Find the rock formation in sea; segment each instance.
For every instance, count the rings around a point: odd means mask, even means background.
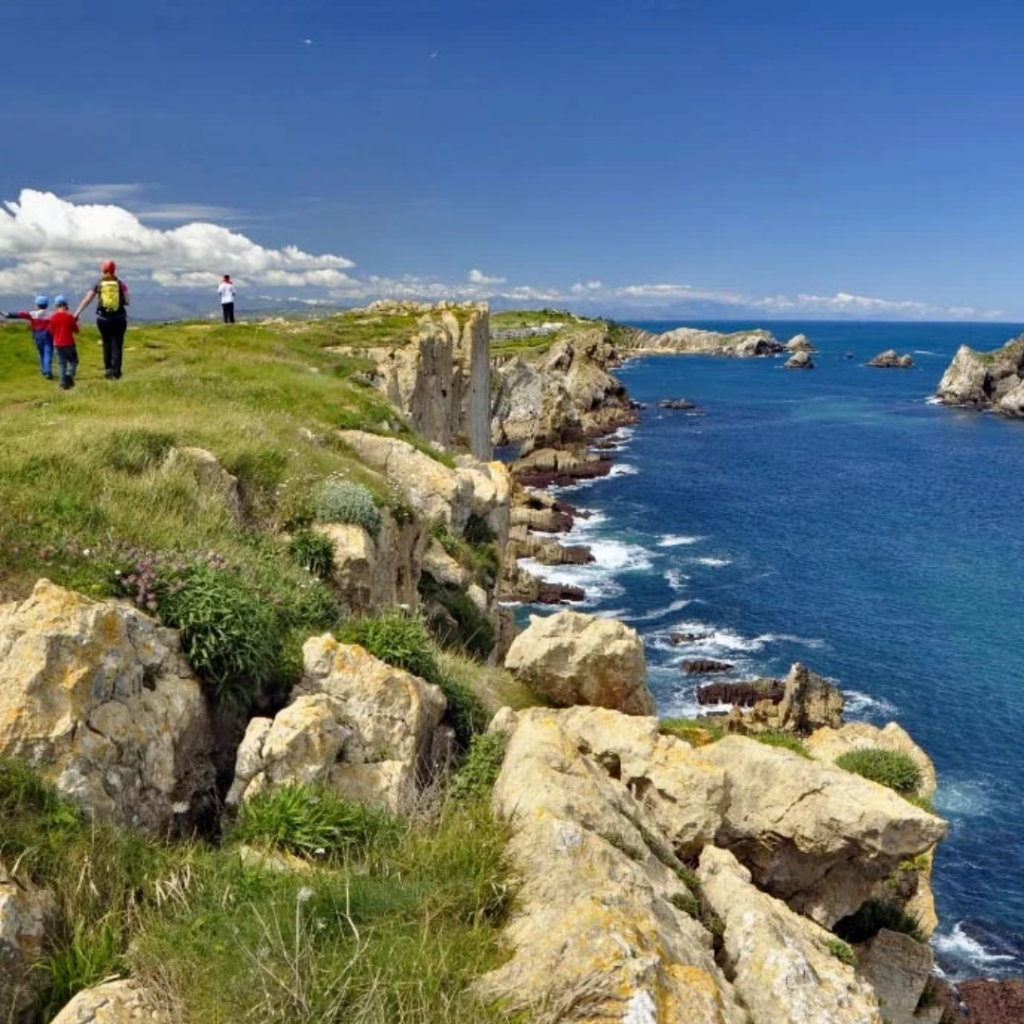
[[[803,369],[807,370],[816,368],[814,362],[809,351],[801,349],[794,352],[786,361],[784,365],[785,369]]]
[[[688,354],[699,354],[745,358],[776,355],[785,349],[770,331],[762,329],[729,333],[724,333],[688,327],[680,327],[658,335],[640,336],[622,348],[640,352],[672,352]]]
[[[940,381],[936,394],[942,404],[963,406],[980,409],[989,409],[1003,415],[1016,418],[1024,417],[1024,335],[1006,342],[1001,348],[982,354],[965,345],[961,345]]]
[[[912,356],[908,353],[900,355],[895,349],[889,349],[880,353],[871,359],[866,365],[876,368],[912,368],[914,364]]]

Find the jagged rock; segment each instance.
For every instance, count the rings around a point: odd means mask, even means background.
[[[784,903],[756,889],[751,883],[751,875],[730,852],[709,846],[702,852],[698,874],[704,896],[724,924],[722,958],[725,971],[755,1024],[883,1024],[875,992],[846,965],[828,951],[830,933],[789,909]]]
[[[634,743],[646,751],[687,752],[686,745],[670,737],[659,737],[655,719],[631,718],[594,708],[575,708],[560,712],[534,708],[517,714],[493,800],[496,814],[514,819],[518,827],[508,849],[522,881],[515,914],[504,934],[513,957],[478,983],[483,996],[528,1011],[542,1002],[558,1021],[588,1024],[610,1020],[647,1024],[660,1020],[702,1024],[746,1024],[747,1018],[714,960],[710,934],[671,901],[689,893],[673,871],[649,851],[643,836],[656,834],[657,826],[635,798],[631,786],[634,769],[642,765],[644,789],[652,767],[646,756],[634,756]],[[693,809],[705,816],[704,792]],[[685,820],[689,804],[673,816]]]
[[[1017,418],[1024,417],[1024,379],[1018,384],[1009,390],[999,399],[998,410],[1005,415]]]
[[[523,527],[517,527],[512,531],[506,554],[508,559],[532,558],[542,565],[586,564],[594,561],[594,557],[589,547],[585,545],[563,545],[551,539],[532,535]]]
[[[164,468],[169,469],[182,464],[186,465],[192,470],[200,487],[211,493],[218,494],[232,512],[237,513],[240,508],[240,498],[237,478],[222,467],[215,455],[207,450],[196,447],[171,448],[164,463]]]
[[[958,983],[956,989],[967,1015],[959,1017],[960,1024],[1019,1024],[1024,1018],[1024,979],[998,980],[977,978]]]
[[[470,485],[470,512],[484,522],[493,534],[500,548],[504,548],[508,540],[511,515],[511,476],[507,467],[501,462],[480,462],[470,456],[459,456],[456,477]]]
[[[800,350],[793,353],[784,363],[784,367],[788,369],[814,369],[815,365],[809,351]]]
[[[432,773],[433,735],[448,707],[440,688],[382,662],[357,645],[339,644],[330,634],[310,638],[303,647],[304,675],[292,694],[293,704],[301,697],[321,695],[330,699],[330,705],[322,705],[348,733],[328,771],[327,782],[346,798],[381,803],[396,811],[406,811],[415,800],[417,781]],[[325,726],[321,726],[322,736],[313,748],[327,753],[333,733]]]
[[[882,929],[874,938],[855,947],[858,976],[871,986],[884,1010],[885,1020],[894,1024],[921,1024],[921,1019],[915,1012],[928,981],[934,964],[934,957],[930,947],[904,934]]]
[[[496,391],[491,410],[491,434],[494,445],[518,444],[532,438],[535,430],[543,397],[545,382],[541,372],[518,357],[496,372]]]
[[[489,603],[487,595],[483,588],[477,584],[470,584],[466,590],[467,596],[481,614],[486,613],[489,607]]]
[[[274,786],[325,783],[343,745],[350,734],[342,723],[343,707],[329,696],[319,694],[298,697],[272,720],[258,717],[251,720],[237,754],[235,779],[226,799],[228,805],[235,805]]]
[[[567,506],[562,505],[552,499],[550,505],[538,505],[536,494],[521,491],[512,507],[511,514],[511,527],[524,526],[536,532],[549,533],[557,533],[568,532],[573,526],[574,516]]]
[[[937,396],[943,403],[962,405],[985,406],[988,402],[988,368],[981,355],[966,345],[961,345],[943,376],[938,387]]]
[[[161,627],[133,607],[114,601],[97,602],[41,579],[26,601],[0,606],[0,754],[24,758],[92,815],[161,832],[201,811],[213,790],[212,746],[206,700],[179,652],[177,632]]]
[[[609,458],[582,450],[562,450],[550,448],[543,448],[532,452],[512,465],[512,472],[516,480],[524,486],[540,488],[552,486],[568,486],[581,480],[598,478],[608,475],[613,467],[613,461]]]
[[[810,352],[816,351],[815,347],[810,341],[805,334],[801,333],[796,335],[782,346],[785,351],[790,352],[795,352],[799,351]]]
[[[645,340],[642,346],[643,350],[654,351],[667,350],[688,353],[695,353],[746,358],[771,355],[782,351],[783,347],[768,330],[760,330],[737,332],[728,334],[685,327],[681,327]]]
[[[53,1020],[51,1024],[135,1024],[146,1021],[156,1024],[173,1024],[175,1016],[160,1006],[160,1000],[148,993],[133,980],[116,980],[79,992],[60,1012]]]
[[[768,701],[775,704],[781,701],[785,691],[785,687],[782,681],[763,679],[738,682],[715,682],[700,687],[697,692],[697,702],[701,706],[724,704],[729,704],[746,708],[753,707],[761,701]]]
[[[499,583],[497,599],[504,602],[517,602],[527,604],[562,604],[586,600],[583,588],[570,585],[550,582],[538,578],[515,564],[515,560],[510,558],[506,560]]]
[[[838,727],[842,721],[844,699],[840,690],[799,662],[793,664],[785,681],[764,679],[736,685],[750,687],[749,691],[737,690],[729,725],[731,730],[746,733],[785,730],[801,734],[806,734],[822,726]],[[737,708],[751,706],[750,712],[742,713]],[[707,694],[707,703],[712,697],[720,695],[713,692]],[[723,694],[722,701],[728,700]]]
[[[364,528],[356,524],[328,523],[316,525],[316,529],[330,540],[333,546],[334,562],[332,580],[339,594],[350,612],[357,613],[369,610],[373,603],[373,584],[376,556],[376,550],[372,538]]]
[[[861,907],[876,883],[890,874],[901,861],[926,852],[945,836],[947,823],[913,805],[886,788],[843,770],[738,736],[728,736],[718,742],[694,751],[694,755],[725,772],[731,796],[715,844],[730,849],[752,873],[757,885],[826,928]]]
[[[0,1019],[11,1024],[28,1024],[35,1016],[30,1012],[46,980],[46,973],[40,969],[45,955],[46,921],[54,909],[53,896],[25,881],[15,878],[0,863]]]
[[[867,365],[871,367],[882,368],[912,368],[914,364],[911,354],[906,354],[900,355],[893,349],[889,349],[877,355],[869,361]]]
[[[710,632],[697,633],[693,632],[672,632],[669,637],[669,642],[673,645],[680,645],[700,642],[714,635]]]
[[[691,675],[704,674],[715,674],[729,672],[734,668],[733,664],[712,659],[689,659],[681,661],[681,667],[684,672]]]
[[[564,611],[548,617],[531,616],[529,627],[515,639],[506,657],[505,666],[535,691],[558,706],[586,704],[615,709],[632,714],[652,714],[655,709],[654,699],[647,687],[643,644],[636,631],[615,620],[602,619],[570,611]]]
[[[432,538],[429,543],[422,564],[422,570],[429,575],[438,583],[444,586],[459,588],[466,586],[469,581],[471,574],[452,557],[437,540]]]

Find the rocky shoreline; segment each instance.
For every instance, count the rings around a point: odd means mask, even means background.
[[[1012,418],[1024,418],[1024,335],[1005,343],[1001,348],[980,354],[965,344],[960,347],[939,383],[936,396],[941,404],[988,410]]]

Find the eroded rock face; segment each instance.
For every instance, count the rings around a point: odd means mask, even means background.
[[[785,362],[784,367],[788,369],[814,369],[815,365],[809,352],[805,350],[796,350]]]
[[[967,345],[962,345],[957,351],[951,364],[945,372],[938,387],[937,394],[942,403],[982,406],[988,402],[987,386],[988,380],[988,369],[982,357]]]
[[[506,657],[505,666],[538,693],[559,706],[582,704],[615,709],[630,714],[654,714],[655,702],[647,687],[643,644],[636,631],[615,620],[602,619],[570,611],[564,611],[551,616],[531,616],[530,626],[515,639]]]
[[[901,861],[926,852],[945,836],[947,823],[913,805],[882,786],[829,765],[814,762],[740,736],[728,736],[693,753],[726,773],[730,798],[715,844],[728,849],[751,871],[756,885],[827,928],[862,906],[876,883],[890,874]]]
[[[945,404],[963,405],[978,408],[991,408],[1005,415],[1018,416],[1024,399],[1024,336],[1009,341],[1000,348],[988,353],[978,353],[965,344],[961,346],[941,379],[936,396]]]
[[[930,947],[904,934],[882,929],[873,939],[856,947],[857,963],[857,974],[872,987],[884,1009],[885,1019],[893,1024],[920,1024],[922,1018],[916,1015],[916,1009],[929,979],[934,963],[934,958]]]
[[[30,1012],[46,978],[46,972],[39,970],[45,951],[46,921],[53,909],[53,901],[49,894],[20,879],[14,878],[0,863],[0,1020],[14,1024],[27,1024],[32,1018]]]
[[[810,352],[817,351],[815,347],[810,341],[805,334],[801,333],[796,335],[784,344],[783,348],[788,352],[805,351]]]
[[[893,349],[889,349],[877,355],[868,362],[868,366],[876,368],[912,368],[914,364],[911,354],[905,354],[901,355]]]
[[[28,600],[0,607],[0,754],[25,758],[89,813],[121,824],[163,831],[202,808],[214,788],[210,729],[206,702],[199,684],[180,655],[176,631],[163,628],[134,608],[114,601],[97,602],[40,579]]]
[[[643,350],[664,350],[745,358],[774,355],[784,348],[768,330],[756,330],[724,334],[695,328],[682,327],[645,340],[642,346]]]
[[[558,1021],[594,1023],[607,1020],[652,1024],[657,1021],[703,1024],[745,1024],[748,1020],[714,960],[709,933],[670,900],[688,892],[675,874],[646,849],[642,828],[656,833],[658,827],[635,800],[626,782],[632,742],[651,749],[661,741],[654,719],[632,719],[591,707],[558,712],[534,709],[518,714],[494,797],[495,811],[518,822],[509,851],[523,880],[516,914],[505,933],[514,956],[479,983],[486,996],[506,1000],[511,1007],[559,1006]],[[622,780],[580,747],[587,744],[610,759],[617,747],[622,764]],[[666,746],[684,750],[686,745],[672,739]]]
[[[751,1024],[883,1024],[875,992],[855,975],[855,971],[827,951],[831,934],[752,885],[750,872],[728,851],[708,846],[701,855],[698,873],[704,895],[725,926],[723,948],[724,964],[737,994],[749,1012]]]
[[[145,1021],[154,1024],[174,1024],[174,1017],[168,1010],[161,1008],[159,999],[145,991],[133,980],[118,980],[105,983],[78,993],[53,1020],[52,1024],[138,1024]]]

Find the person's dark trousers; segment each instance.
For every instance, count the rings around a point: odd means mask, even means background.
[[[226,302],[222,304],[223,319],[225,324],[231,324],[235,323],[234,310],[234,302]]]
[[[48,379],[52,379],[52,361],[54,346],[52,338],[48,337],[45,341],[35,340],[36,345],[40,360],[40,367],[42,375]]]
[[[124,338],[127,326],[127,319],[122,317],[117,318],[97,319],[97,326],[101,335],[103,350],[105,376],[109,379],[120,379],[122,372],[122,359]]]
[[[62,389],[69,389],[75,386],[75,378],[79,359],[76,345],[58,346],[55,349],[58,359],[59,367],[60,385]]]

